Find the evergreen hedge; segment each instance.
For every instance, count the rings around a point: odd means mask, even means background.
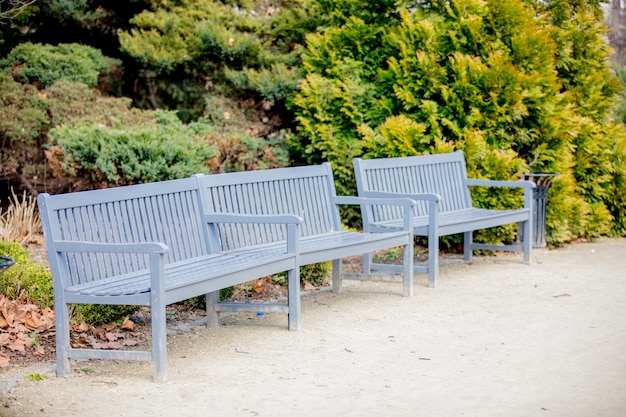
[[[596,1],[558,2],[487,0],[422,1],[417,8],[385,0],[366,2],[323,2],[333,23],[321,33],[308,36],[304,64],[307,74],[294,101],[300,132],[290,142],[308,164],[329,160],[337,172],[339,193],[353,194],[355,190],[351,161],[356,157],[374,158],[446,152],[458,149],[465,151],[470,177],[517,180],[521,174],[533,172],[559,172],[550,193],[548,208],[548,241],[555,245],[580,237],[591,238],[607,234],[620,235],[626,233],[626,184],[624,180],[626,137],[625,125],[614,120],[612,111],[619,83],[609,67],[602,13]],[[508,207],[520,201],[507,192],[476,189],[474,198],[483,207]],[[482,233],[477,240],[501,241],[513,239],[513,229]]]

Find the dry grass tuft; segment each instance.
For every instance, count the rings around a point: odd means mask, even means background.
[[[12,197],[8,209],[4,213],[0,207],[0,239],[9,242],[15,242],[24,245],[31,243],[41,243],[41,235],[42,231],[41,222],[38,211],[36,201],[33,197],[27,197],[25,191],[21,199],[12,191]]]

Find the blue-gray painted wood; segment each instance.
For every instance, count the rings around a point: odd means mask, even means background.
[[[167,375],[166,305],[200,295],[207,295],[208,325],[216,325],[219,311],[244,311],[244,306],[218,303],[219,290],[237,284],[284,271],[288,272],[289,297],[286,305],[253,306],[253,310],[288,313],[288,328],[295,331],[300,325],[300,308],[298,248],[298,232],[302,219],[291,214],[242,216],[205,214],[196,177],[177,180],[58,195],[40,194],[38,201],[54,285],[56,326],[57,375],[64,376],[70,372],[70,358],[92,358],[154,361],[154,380],[165,380]],[[151,307],[152,346],[150,351],[136,352],[76,349],[70,348],[68,307],[70,303],[88,304],[141,305]],[[236,253],[230,253],[211,241],[211,230],[223,228],[220,222],[255,228],[266,227],[280,229],[282,233],[271,252],[259,253],[255,246],[247,253],[248,239],[237,247]]]
[[[227,213],[234,215],[298,215],[303,219],[298,243],[299,263],[303,265],[332,260],[333,266],[333,291],[341,291],[341,258],[363,254],[368,252],[402,246],[404,250],[404,259],[401,267],[404,297],[413,295],[412,219],[413,201],[405,198],[389,199],[346,197],[336,195],[333,173],[329,163],[315,166],[295,167],[213,175],[197,175],[204,200],[205,211],[219,217]],[[245,227],[232,223],[218,222],[211,227],[211,242],[221,250],[233,253],[243,250],[249,253],[255,251],[261,255],[275,252],[285,237],[283,228],[276,225],[252,224]],[[403,217],[396,229],[380,233],[365,233],[343,230],[338,207],[343,204],[365,207],[383,205],[392,206]],[[364,269],[362,276],[371,272]]]
[[[471,261],[472,251],[478,249],[520,251],[524,252],[524,262],[531,263],[532,240],[530,236],[532,228],[532,189],[536,185],[530,181],[495,181],[468,178],[463,152],[457,151],[452,153],[418,156],[365,160],[358,158],[353,160],[359,197],[382,198],[410,198],[416,202],[413,219],[413,234],[428,237],[428,262],[426,266],[415,265],[415,272],[428,272],[430,286],[436,287],[439,261],[438,257],[440,236],[464,233],[464,260]],[[481,209],[473,206],[470,191],[470,186],[507,187],[520,187],[524,194],[524,208],[504,210]],[[401,230],[405,221],[403,213],[394,205],[380,205],[369,207],[363,211],[364,230],[374,233]],[[504,225],[518,222],[524,231],[522,244],[496,245],[474,244],[471,236],[475,230]],[[368,268],[379,270],[389,269],[387,265],[371,263],[371,254],[363,257]]]

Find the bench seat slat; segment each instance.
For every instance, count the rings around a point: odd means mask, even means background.
[[[475,208],[450,212],[440,214],[438,228],[442,230],[453,229],[458,231],[449,234],[476,230],[476,223],[481,222],[484,224],[492,224],[496,226],[502,225],[502,219],[506,219],[508,223],[516,222],[515,217],[520,219],[516,221],[522,221],[527,218],[529,210],[522,209],[495,210]],[[403,224],[401,219],[378,222],[372,222],[370,225],[372,229],[377,231],[390,230],[402,230]],[[417,216],[413,218],[414,230],[414,234],[421,236],[427,236],[428,232],[429,220],[428,216]],[[491,227],[491,226],[480,227],[482,228]]]
[[[393,239],[398,240],[398,246],[402,245],[402,242],[406,242],[406,233],[399,231],[392,231],[384,234],[360,233],[343,231],[339,232],[334,232],[300,238],[299,247],[299,255],[304,258],[303,263],[307,263],[307,258],[314,255],[321,250],[326,250],[333,251],[338,258],[351,256],[363,253],[362,246],[368,243],[385,242],[380,244],[381,248],[390,248],[388,240]],[[285,247],[283,242],[268,244],[264,244],[246,248],[241,250],[246,253],[250,253],[267,254],[274,254],[280,251]],[[239,254],[239,250],[228,251],[232,254]],[[400,230],[402,230],[402,224],[400,224]]]
[[[190,261],[174,263],[166,265],[164,270],[165,290],[169,291],[183,286],[192,284],[212,278],[216,278],[277,261],[289,257],[279,245],[274,252],[268,253],[242,252],[238,254],[217,254],[196,258]],[[95,296],[114,296],[131,295],[149,292],[151,287],[149,270],[142,270],[133,273],[69,287],[66,292],[75,294]]]

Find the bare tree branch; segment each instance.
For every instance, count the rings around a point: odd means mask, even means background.
[[[161,109],[161,107],[158,103],[154,92],[153,80],[150,72],[149,71],[145,71],[145,80],[147,85],[148,91],[148,100],[155,110],[156,109]]]
[[[0,0],[0,24],[5,23],[2,21],[14,18],[20,13],[27,7],[35,3],[38,0]]]

